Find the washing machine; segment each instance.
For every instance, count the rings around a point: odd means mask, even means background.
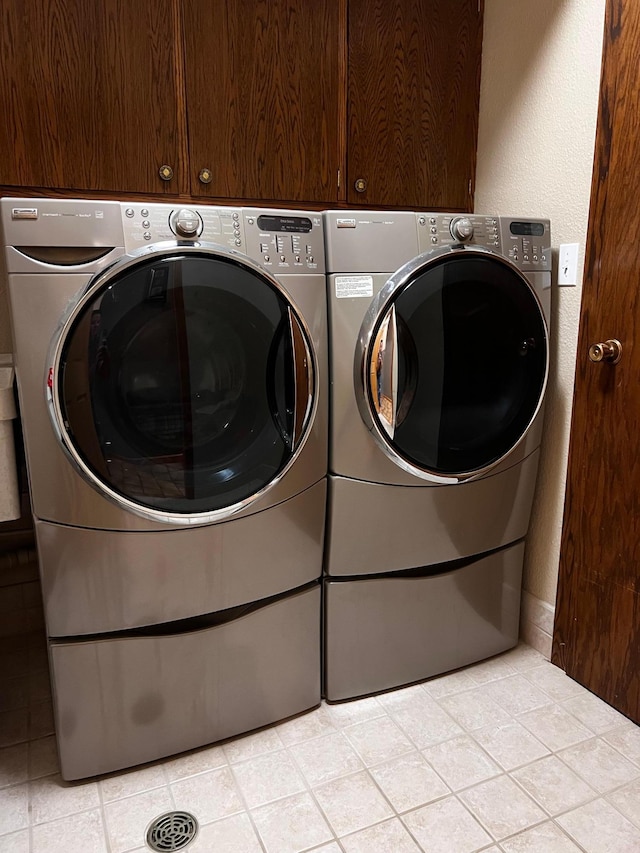
[[[325,228],[330,344],[330,468],[324,590],[324,688],[327,701],[337,701],[387,690],[466,665],[507,649],[517,643],[523,553],[536,481],[549,357],[551,273],[550,228],[548,220],[401,211],[326,211]]]
[[[309,709],[320,702],[321,577],[326,498],[327,442],[327,347],[323,225],[319,213],[208,206],[184,207],[110,201],[6,198],[1,201],[2,232],[15,346],[15,359],[46,618],[58,744],[63,778],[77,779],[148,761],[241,733]]]

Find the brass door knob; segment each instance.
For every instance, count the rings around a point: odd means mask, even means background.
[[[206,168],[202,168],[199,173],[198,177],[200,182],[203,184],[207,184],[211,183],[212,179],[212,173],[210,169]]]
[[[366,191],[367,187],[367,183],[366,179],[362,178],[358,178],[354,183],[354,187],[357,192],[362,193]]]
[[[173,177],[174,172],[172,167],[166,164],[161,166],[159,170],[159,174],[160,178],[164,181],[170,181]]]
[[[604,342],[594,344],[590,346],[588,354],[591,361],[597,363],[602,361],[615,364],[620,361],[622,349],[622,344],[616,339],[610,339]]]

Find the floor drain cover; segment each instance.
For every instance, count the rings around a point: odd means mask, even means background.
[[[197,836],[198,826],[196,818],[187,812],[175,811],[162,815],[153,821],[147,832],[146,841],[148,846],[154,851],[176,851],[184,849]]]

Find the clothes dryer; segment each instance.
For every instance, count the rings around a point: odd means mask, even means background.
[[[474,662],[509,648],[517,643],[523,552],[535,486],[549,358],[548,331],[551,285],[550,227],[548,220],[385,211],[332,211],[325,214],[330,344],[331,398],[329,499],[324,582],[325,609],[324,674],[326,699],[336,701],[386,690]]]
[[[256,728],[315,706],[320,702],[320,588],[326,496],[327,401],[326,296],[321,215],[304,212],[100,201],[8,198],[1,202],[2,229],[15,345],[15,358],[45,609],[61,770],[66,780],[89,776],[144,762]]]

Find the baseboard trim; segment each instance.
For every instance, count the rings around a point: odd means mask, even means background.
[[[555,616],[555,608],[551,605],[528,592],[523,589],[521,601],[520,636],[523,641],[541,653],[547,660],[551,659],[554,620]]]

